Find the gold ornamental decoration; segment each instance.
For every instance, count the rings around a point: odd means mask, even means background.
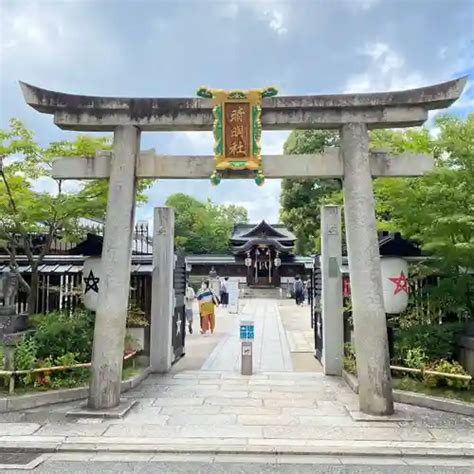
[[[198,97],[212,99],[214,120],[213,129],[214,138],[215,170],[210,178],[213,184],[218,184],[222,178],[221,171],[230,171],[238,173],[244,171],[253,171],[255,175],[255,180],[258,185],[262,185],[264,181],[261,156],[261,136],[262,130],[261,115],[262,111],[261,102],[263,98],[275,96],[278,91],[273,87],[268,87],[264,89],[243,91],[239,90],[226,91],[219,89],[209,89],[205,87],[200,87],[197,92]]]

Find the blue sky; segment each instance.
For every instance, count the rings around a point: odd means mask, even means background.
[[[187,0],[163,1],[159,0],[0,0],[0,101],[0,127],[6,127],[10,117],[20,117],[42,143],[74,137],[74,132],[62,131],[55,127],[50,116],[40,114],[25,105],[17,83],[19,79],[51,90],[92,95],[179,97],[194,96],[197,87],[201,85],[217,88],[259,88],[274,84],[283,95],[394,90],[423,86],[466,74],[472,74],[466,92],[450,112],[463,115],[474,110],[474,9],[472,0]],[[251,220],[278,220],[280,181],[270,180],[260,189],[251,181],[227,181],[214,188],[205,180],[157,182],[149,192],[149,203],[138,210],[138,219],[151,219],[153,206],[163,204],[167,196],[174,192],[186,192],[200,199],[210,198],[217,203],[236,203],[247,207]],[[179,133],[145,133],[142,137],[142,149],[155,148],[159,153],[182,154],[212,154],[212,138],[210,133]],[[267,154],[280,153],[288,132],[263,132],[263,151]],[[47,189],[48,183],[38,183],[39,188]]]

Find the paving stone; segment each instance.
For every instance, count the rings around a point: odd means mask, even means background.
[[[92,452],[60,452],[56,453],[52,453],[49,458],[49,461],[81,461],[86,462],[90,460],[90,459],[96,455]]]
[[[433,435],[436,440],[444,441],[461,442],[472,442],[474,439],[474,429],[458,429],[454,430],[450,429],[445,429],[433,428],[428,431]]]
[[[124,462],[148,462],[153,458],[153,454],[143,453],[98,453],[93,456],[91,460],[93,462],[100,462],[98,461],[107,462],[113,462],[117,463]]]
[[[275,407],[271,408],[251,407],[231,406],[226,407],[222,407],[219,412],[223,414],[248,415],[269,415],[273,416],[282,414],[281,408]]]
[[[210,425],[215,426],[220,425],[235,424],[237,420],[237,416],[228,414],[217,415],[201,414],[194,414],[192,415],[176,415],[170,418],[168,422],[169,425],[179,425],[183,426],[190,425]]]
[[[326,415],[322,416],[300,416],[299,420],[302,425],[327,426],[361,426],[360,424],[355,422],[350,416],[331,416]],[[371,426],[370,424],[366,424],[366,426]],[[378,423],[377,426],[381,426]],[[387,426],[392,426],[391,424]]]
[[[38,430],[42,425],[35,423],[18,423],[2,422],[0,425],[0,435],[3,436],[28,435],[32,434]]]
[[[252,390],[249,394],[250,398],[275,399],[286,399],[290,398],[295,399],[303,399],[315,401],[316,397],[311,394],[307,393],[292,393],[290,396],[288,393],[275,391],[272,390],[268,391],[262,391],[259,386],[258,390]]]
[[[148,424],[129,424],[124,423],[120,424],[114,424],[109,426],[107,430],[103,435],[104,437],[137,438],[176,438],[180,436],[180,428],[175,426],[163,426]],[[143,442],[148,440],[142,440]]]
[[[198,407],[194,406],[190,407],[183,406],[175,407],[168,406],[161,408],[161,413],[164,415],[174,416],[179,415],[191,415],[195,414],[206,415],[213,415],[221,413],[226,414],[239,414],[232,411],[232,410],[228,413],[224,413],[219,406],[204,405]]]
[[[136,424],[145,423],[157,425],[165,425],[169,421],[170,417],[166,415],[162,414],[158,415],[156,414],[147,414],[147,412],[139,412],[141,413],[131,414],[122,420],[118,420],[112,423],[125,423]]]
[[[238,415],[238,422],[243,425],[259,425],[263,426],[276,425],[296,425],[300,423],[297,417],[294,417],[282,415],[258,415],[253,413],[246,415]]]
[[[332,457],[328,456],[310,455],[300,456],[302,455],[295,455],[288,454],[284,455],[277,455],[278,464],[309,464],[314,465],[318,464],[337,465],[342,463],[339,458],[334,456]]]
[[[232,426],[221,426],[209,428],[209,426],[183,426],[180,436],[193,438],[197,437],[202,438],[239,438],[262,437],[262,427],[252,426],[242,426],[237,424]]]
[[[199,385],[220,385],[221,387],[228,386],[232,386],[239,385],[243,386],[248,387],[248,380],[241,380],[240,378],[232,379],[226,379],[220,378],[222,379],[202,379],[198,381]]]
[[[221,385],[219,388],[221,393],[223,391],[242,392],[248,394],[249,392],[249,387],[248,385],[240,384],[233,384],[229,385]],[[266,390],[263,390],[266,392],[270,392],[271,389],[269,387],[265,387]]]
[[[282,408],[283,414],[294,416],[319,416],[323,417],[328,416],[348,416],[348,412],[343,408],[320,407],[320,401],[317,401],[314,408],[297,408],[299,407],[291,408]]]
[[[36,434],[40,436],[46,435],[47,436],[55,435],[64,436],[78,435],[87,436],[100,436],[107,430],[108,426],[104,424],[96,424],[90,425],[74,423],[66,423],[62,424],[48,424],[42,427]]]
[[[298,440],[299,439],[317,439],[326,440],[339,439],[343,438],[343,433],[341,428],[327,427],[315,427],[298,425],[300,426],[281,426],[263,427],[263,434],[264,438],[278,438]]]
[[[289,397],[285,398],[263,399],[264,407],[279,407],[283,408],[298,407],[304,407],[308,408],[312,407],[316,407],[316,403],[314,400],[305,398],[300,399]]]
[[[214,405],[219,405],[224,407],[239,406],[244,407],[242,406],[251,407],[260,407],[264,404],[261,399],[239,398],[233,398],[213,397],[209,397],[205,399],[205,404]]]
[[[193,397],[181,398],[174,398],[170,397],[168,398],[158,398],[153,402],[153,406],[158,406],[162,407],[169,406],[198,406],[203,404],[204,398]]]

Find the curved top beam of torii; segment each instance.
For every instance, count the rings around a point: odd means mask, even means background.
[[[450,81],[421,88],[394,92],[275,97],[262,100],[262,127],[267,130],[282,130],[298,128],[337,128],[348,122],[365,123],[371,128],[407,127],[421,125],[426,119],[429,110],[446,108],[459,98],[465,86],[468,77],[464,76]],[[54,114],[54,121],[61,129],[92,131],[112,131],[117,125],[134,125],[145,131],[179,131],[212,130],[213,121],[211,100],[196,98],[127,98],[88,96],[62,93],[39,88],[19,81],[26,103],[42,113]]]

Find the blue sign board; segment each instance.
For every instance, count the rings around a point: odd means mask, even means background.
[[[250,322],[242,322],[240,325],[240,339],[243,340],[254,340],[254,324]]]

